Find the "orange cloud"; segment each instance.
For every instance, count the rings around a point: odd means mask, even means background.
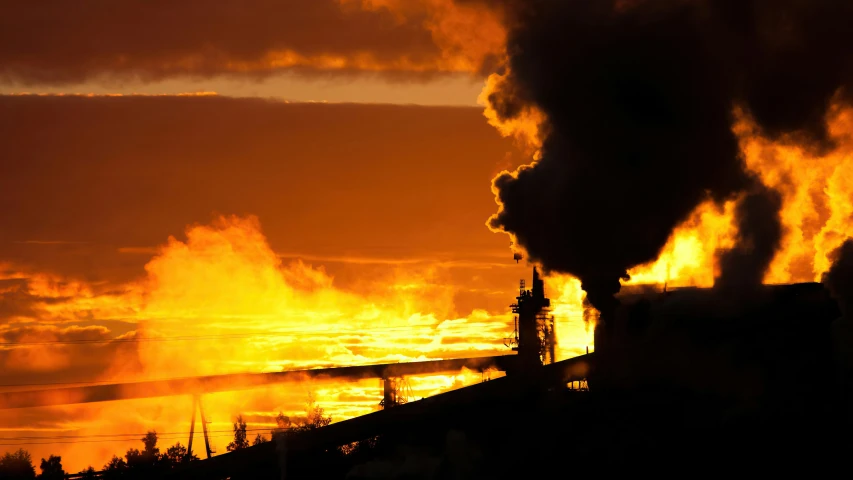
[[[205,77],[222,74],[263,76],[284,70],[307,74],[332,74],[379,73],[389,77],[402,76],[408,79],[447,73],[478,72],[503,47],[503,31],[499,23],[483,8],[460,6],[451,1],[426,0],[422,2],[358,2],[343,0],[302,0],[289,2],[220,0],[214,8],[204,0],[182,0],[155,5],[139,0],[124,1],[119,4],[97,0],[87,0],[70,5],[59,2],[40,4],[17,0],[6,5],[0,25],[0,80],[26,84],[63,84],[114,77],[154,80],[178,76]]]
[[[340,289],[324,270],[296,260],[285,265],[266,240],[257,217],[218,217],[211,225],[191,225],[185,232],[186,241],[171,237],[145,266],[146,276],[124,287],[121,302],[132,314],[138,328],[123,351],[114,350],[103,362],[107,368],[97,379],[126,380],[248,371],[266,371],[321,365],[346,365],[509,353],[502,341],[511,333],[509,313],[495,315],[481,310],[461,317],[453,313],[453,286],[446,283],[442,269],[393,269],[386,275],[349,290]],[[205,407],[216,428],[226,432],[234,414],[246,412],[268,421],[279,409],[297,417],[307,388],[315,389],[319,402],[338,420],[373,410],[381,396],[378,380],[347,385],[322,383],[289,387],[290,393],[276,386],[248,392],[229,392],[205,396]],[[185,428],[187,409],[179,408],[181,399],[164,409],[161,402],[142,401],[103,406],[97,414],[85,406],[54,409],[77,423],[53,428],[85,435],[100,434],[116,428],[178,432]],[[5,330],[9,339],[18,343],[15,356],[6,358],[5,369],[15,369],[38,356],[39,362],[30,369],[54,369],[76,366],[90,347],[31,345],[42,342],[107,340],[108,330],[102,327],[56,327],[28,326]],[[418,398],[477,381],[480,375],[463,371],[457,375],[439,375],[409,379],[413,392]],[[106,462],[99,449],[85,454],[79,448],[54,446],[52,451],[76,456],[74,462]],[[117,304],[112,296],[86,296],[83,300],[95,312],[107,312]],[[31,287],[34,291],[71,293],[50,282],[39,281]],[[577,351],[572,342],[586,343],[589,338],[574,339],[567,329],[560,344],[569,351]],[[224,434],[212,440],[220,449],[228,439]],[[127,445],[118,440],[113,443],[114,453]],[[579,319],[569,317],[564,322],[582,325]],[[555,303],[558,307],[563,296],[556,296]]]
[[[529,269],[510,260],[504,239],[483,229],[482,221],[494,207],[486,185],[497,161],[516,154],[512,144],[483,122],[479,109],[300,104],[208,97],[0,97],[0,107],[10,114],[0,118],[0,144],[7,162],[0,163],[0,200],[6,206],[0,217],[0,302],[13,301],[1,323],[17,342],[37,343],[40,336],[51,342],[104,338],[104,342],[19,346],[0,351],[0,384],[125,380],[223,372],[275,370],[288,367],[483,355],[506,350],[503,339],[511,334],[509,310],[519,278],[529,278]],[[173,399],[0,412],[0,426],[34,435],[104,435],[158,429],[171,441],[185,441],[190,399]],[[381,397],[381,384],[374,380],[351,384],[323,383],[277,386],[242,394],[216,394],[205,400],[220,451],[227,440],[233,415],[245,412],[259,429],[279,411],[298,417],[309,387],[336,420],[373,410]],[[63,454],[72,469],[100,465],[137,442],[133,438],[102,443],[28,446],[34,455]],[[561,354],[584,350],[588,333],[575,308],[558,320]],[[421,397],[480,379],[479,374],[411,378],[414,393]],[[549,284],[551,298],[576,302],[577,288],[564,293]],[[24,368],[28,356],[38,357],[33,370]]]

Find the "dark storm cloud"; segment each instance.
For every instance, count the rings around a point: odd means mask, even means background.
[[[729,199],[753,184],[744,172],[732,126],[732,111],[737,105],[753,116],[765,134],[773,137],[792,132],[820,149],[830,147],[823,120],[831,101],[847,99],[845,89],[853,79],[853,47],[847,26],[853,21],[853,3],[832,1],[676,0],[622,2],[596,0],[493,2],[507,8],[509,75],[489,100],[506,120],[532,106],[547,115],[541,161],[514,177],[505,175],[495,180],[504,209],[491,220],[492,226],[514,233],[533,259],[542,262],[547,269],[578,275],[595,307],[608,308],[629,268],[655,259],[672,231],[701,201]],[[737,223],[753,218],[753,206],[773,217],[774,198],[747,196]],[[778,238],[755,237],[768,243],[757,250],[764,254],[778,244]],[[754,262],[756,267],[766,266],[766,257]]]
[[[232,0],[112,1],[108,0],[50,1],[11,0],[3,2],[0,18],[0,80],[45,84],[80,82],[103,74],[133,76],[148,80],[183,74],[206,76],[224,73],[264,74],[283,69],[291,69],[308,73],[373,71],[381,70],[391,74],[404,74],[412,69],[427,74],[442,70],[441,53],[424,24],[424,18],[415,16],[402,19],[386,9],[363,10],[355,4],[343,6],[338,0]],[[272,59],[269,55],[282,52],[289,54]],[[336,65],[343,58],[347,65]]]

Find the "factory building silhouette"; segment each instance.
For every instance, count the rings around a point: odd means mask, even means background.
[[[742,465],[769,470],[785,465],[808,464],[833,465],[842,460],[845,443],[835,439],[848,425],[842,414],[844,398],[837,385],[830,324],[841,315],[838,304],[822,284],[765,285],[733,295],[731,291],[711,288],[682,288],[624,287],[616,310],[601,318],[595,329],[595,352],[556,362],[557,333],[542,279],[534,267],[530,287],[522,280],[516,301],[509,307],[515,315],[513,332],[507,344],[515,354],[490,357],[314,370],[316,377],[383,379],[382,410],[317,428],[276,430],[271,441],[229,452],[174,466],[155,475],[159,478],[239,479],[244,478],[404,478],[479,478],[512,479],[542,477],[568,460],[572,473],[615,474],[628,463],[636,473],[690,472],[698,465],[725,468]],[[405,395],[406,376],[443,371],[457,371],[463,367],[481,371],[500,369],[507,375],[417,401]],[[77,388],[66,393],[76,401],[104,401],[122,399],[122,391],[138,399],[141,391],[121,385]],[[292,379],[284,372],[232,378],[237,389]],[[21,408],[42,401],[37,391],[8,393],[1,399],[6,408]],[[177,385],[184,393],[226,389],[211,376]],[[154,383],[143,385],[151,396],[160,395]]]

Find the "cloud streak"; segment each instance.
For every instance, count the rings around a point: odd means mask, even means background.
[[[383,6],[372,2],[329,0],[274,1],[270,0],[219,0],[215,4],[202,0],[182,0],[167,2],[85,0],[73,3],[14,0],[4,3],[4,14],[0,20],[0,79],[13,83],[55,85],[109,77],[153,81],[176,76],[208,77],[225,73],[259,78],[285,70],[308,75],[348,75],[364,73],[412,79],[451,73],[478,71],[493,42],[472,51],[472,39],[451,35],[460,25],[483,25],[480,9],[456,7],[452,1],[409,2],[404,10],[396,1]],[[499,26],[493,22],[489,35],[500,35]]]

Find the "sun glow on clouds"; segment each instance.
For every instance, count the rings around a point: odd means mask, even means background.
[[[8,341],[33,342],[35,330],[21,334],[21,322],[35,325],[40,320],[54,322],[121,318],[135,323],[137,328],[124,336],[166,340],[125,343],[111,350],[83,345],[54,345],[47,347],[2,347],[17,354],[16,364],[26,363],[26,352],[36,352],[46,361],[39,369],[71,368],[85,356],[81,353],[103,351],[108,364],[97,380],[131,380],[251,371],[272,371],[306,367],[407,361],[510,353],[503,342],[512,332],[511,314],[495,315],[479,309],[464,317],[455,316],[453,304],[454,288],[447,283],[441,267],[402,266],[353,290],[340,290],[324,269],[296,260],[284,263],[268,244],[256,217],[220,217],[209,225],[194,225],[187,228],[185,242],[171,237],[145,266],[146,276],[119,291],[101,292],[83,283],[6,271],[4,278],[27,279],[26,293],[40,301],[38,310],[21,313],[14,326],[6,325],[0,332]],[[298,417],[310,389],[314,391],[319,402],[336,421],[373,411],[382,397],[378,379],[347,383],[314,382],[205,396],[205,408],[214,430],[228,430],[235,414],[247,413],[255,426],[270,426],[278,410]],[[48,433],[97,434],[154,429],[163,432],[186,432],[190,408],[189,399],[175,398],[164,402],[157,399],[52,408],[50,413],[67,418]],[[559,305],[576,302],[581,289],[569,281],[565,285],[549,281],[549,294],[553,297],[559,322],[562,357],[582,352],[590,337],[576,311]],[[113,453],[121,453],[134,442],[123,440],[91,448],[60,445],[32,447],[33,454],[64,453],[74,468],[104,464]],[[437,375],[408,379],[415,399],[479,381],[481,374],[461,371],[458,375]],[[41,341],[72,339],[104,339],[113,336],[105,327],[83,329],[50,325],[37,334]],[[213,444],[223,452],[229,435],[214,437]],[[12,418],[19,413],[0,412],[4,424],[16,425]],[[206,340],[184,341],[174,337],[205,336]],[[164,443],[185,439],[166,437]]]
[[[500,57],[505,49],[507,33],[496,12],[482,5],[459,2],[452,0],[427,0],[416,2],[405,0],[338,0],[343,7],[354,6],[369,11],[389,11],[401,23],[409,19],[423,18],[422,25],[429,32],[433,42],[439,48],[440,54],[433,69],[440,70],[462,71],[474,73],[482,70],[484,66]],[[407,68],[413,69],[414,65]]]
[[[181,353],[199,361],[188,373],[215,373],[244,370],[249,366],[278,369],[321,364],[354,364],[368,362],[412,360],[496,350],[508,322],[495,320],[486,314],[476,314],[459,322],[448,321],[445,316],[452,306],[452,290],[437,282],[431,272],[394,272],[395,277],[359,293],[339,291],[322,268],[314,268],[298,260],[285,265],[266,242],[255,218],[221,218],[211,226],[196,226],[188,229],[186,243],[171,239],[146,267],[148,273],[144,306],[141,315],[144,320],[142,331],[167,336],[196,331],[212,334],[256,332],[266,335],[262,338],[218,344],[198,343],[188,347],[202,349],[192,354],[182,345],[173,352],[163,352],[161,344],[147,344],[143,347],[152,349],[141,356],[149,362]],[[442,343],[443,337],[468,337],[467,343]],[[280,337],[267,335],[280,332]]]

